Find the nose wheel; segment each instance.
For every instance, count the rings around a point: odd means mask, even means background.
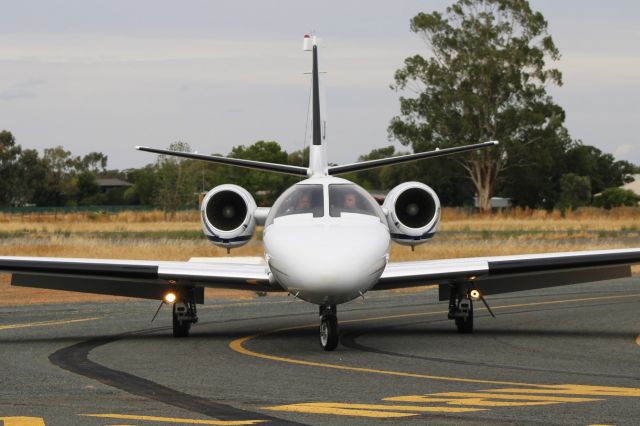
[[[320,306],[320,314],[321,318],[319,339],[321,347],[326,351],[332,351],[337,347],[339,339],[338,332],[337,310],[335,305],[331,305],[329,306]]]

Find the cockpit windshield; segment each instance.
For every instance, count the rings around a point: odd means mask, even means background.
[[[354,184],[329,184],[329,191],[330,217],[340,217],[342,213],[352,213],[376,216],[380,217],[380,211],[374,199],[365,191],[360,187]]]
[[[297,214],[305,214],[312,213],[314,217],[322,217],[324,214],[324,207],[323,186],[318,184],[295,185],[283,193],[276,202],[272,208],[274,211],[272,218],[277,218],[281,216]]]

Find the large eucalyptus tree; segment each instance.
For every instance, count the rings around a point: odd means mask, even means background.
[[[565,116],[562,108],[553,102],[547,91],[547,86],[552,83],[562,85],[562,75],[557,69],[547,67],[546,60],[559,60],[559,52],[547,30],[547,23],[542,14],[532,10],[527,0],[459,0],[444,12],[420,13],[411,19],[410,27],[412,31],[422,37],[429,49],[426,56],[417,55],[407,58],[403,67],[395,73],[394,89],[403,92],[400,101],[400,114],[391,120],[388,133],[406,145],[411,145],[415,152],[498,139],[502,143],[497,147],[471,153],[461,158],[461,163],[473,183],[483,210],[488,209],[501,172],[508,166],[514,148],[521,151],[525,143],[536,149],[569,142],[563,126]]]

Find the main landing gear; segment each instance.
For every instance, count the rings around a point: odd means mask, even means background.
[[[468,334],[473,332],[473,303],[471,293],[474,290],[470,290],[465,284],[455,283],[451,285],[450,290],[449,307],[448,318],[454,320],[458,331],[460,333]]]
[[[161,303],[151,321],[153,322],[162,308],[166,304],[172,306],[172,328],[174,337],[188,337],[191,325],[198,322],[196,303],[196,295],[193,288],[183,288],[181,289],[171,289],[164,294]]]
[[[338,332],[337,310],[336,305],[330,305],[326,306],[320,305],[320,312],[321,319],[320,328],[320,339],[319,339],[321,347],[326,351],[332,351],[337,347],[339,339]]]
[[[473,301],[478,300],[482,301],[490,314],[495,318],[494,314],[480,291],[476,288],[469,289],[469,287],[461,284],[455,284],[451,286],[449,304],[448,318],[454,320],[459,333],[467,334],[472,333],[474,324]]]
[[[188,337],[190,332],[191,324],[196,323],[198,320],[196,306],[195,302],[177,301],[173,305],[173,316],[172,314],[173,334],[174,337]]]

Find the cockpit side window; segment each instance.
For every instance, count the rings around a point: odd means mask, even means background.
[[[272,208],[275,213],[270,217],[275,218],[288,215],[312,213],[314,217],[322,217],[324,214],[324,207],[323,186],[315,184],[310,185],[304,184],[302,185],[296,185],[290,188],[281,195]]]
[[[380,211],[375,201],[368,193],[358,186],[353,184],[330,184],[329,189],[330,217],[340,217],[342,213],[355,213],[376,216],[380,217]]]

